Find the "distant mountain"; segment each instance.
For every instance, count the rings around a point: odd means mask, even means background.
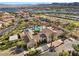
[[[52,3],[53,6],[79,6],[79,2],[74,2],[72,3]]]
[[[45,4],[38,4],[38,6],[79,6],[79,2],[74,2],[72,3],[57,3]]]
[[[20,7],[24,7],[31,6],[31,4],[0,4],[0,8],[13,8],[18,7],[16,8]]]
[[[0,4],[0,8],[11,7],[9,8],[13,7],[11,8],[18,7],[27,7],[27,6],[31,7],[29,6],[34,7],[40,7],[38,6],[42,7],[53,6],[79,6],[79,2],[75,2],[71,3],[52,3],[48,4],[50,3],[44,4],[42,3],[38,4],[19,4],[21,3],[15,4]]]

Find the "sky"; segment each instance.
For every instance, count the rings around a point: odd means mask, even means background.
[[[0,2],[0,4],[49,4],[53,2],[51,2]]]
[[[8,4],[41,4],[39,3],[43,4],[42,3],[44,4],[56,2],[60,3],[63,2],[69,3],[72,2],[79,2],[79,0],[0,0],[0,5],[1,3]]]

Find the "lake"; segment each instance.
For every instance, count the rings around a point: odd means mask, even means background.
[[[5,12],[16,12],[20,10],[16,8],[15,8],[0,8],[0,11]]]

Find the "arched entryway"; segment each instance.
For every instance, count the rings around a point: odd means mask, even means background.
[[[40,40],[39,41],[43,44],[47,43],[47,36],[43,33],[41,33],[40,36]]]

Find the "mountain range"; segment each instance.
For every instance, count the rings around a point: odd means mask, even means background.
[[[9,3],[11,4],[5,3],[7,4],[3,3],[0,3],[0,7],[12,7],[25,6],[79,6],[79,2],[74,2],[70,3],[36,3],[38,4],[30,3],[25,4],[27,3],[19,3],[13,4]]]

